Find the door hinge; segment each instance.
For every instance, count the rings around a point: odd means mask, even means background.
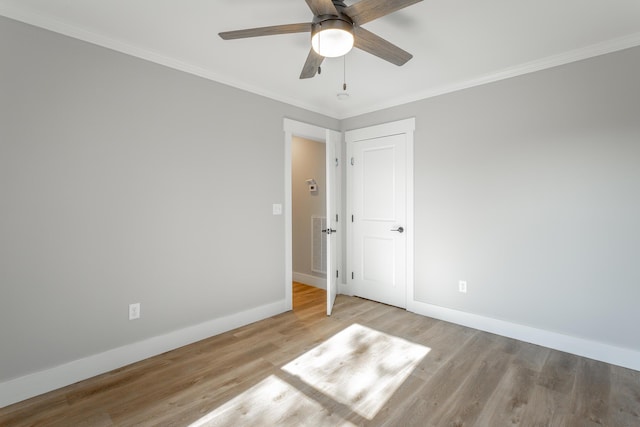
[[[336,156],[335,161],[335,166],[338,167],[339,165],[339,160]]]
[[[356,164],[355,163],[354,157],[351,157],[350,162],[352,166]]]
[[[354,217],[353,213],[351,217],[352,223],[354,222]]]
[[[339,219],[338,214],[336,214],[335,217],[336,218],[335,221],[338,222],[338,217]]]
[[[354,278],[354,272],[352,272],[352,276],[351,274],[352,277],[352,281]]]
[[[339,272],[340,271],[336,270],[336,278],[340,277],[339,276]]]

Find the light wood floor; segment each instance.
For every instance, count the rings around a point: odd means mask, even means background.
[[[430,348],[430,352],[422,359],[401,384],[369,419],[293,377],[289,380],[303,398],[279,416],[277,425],[464,426],[640,426],[640,373],[622,368],[409,313],[403,310],[355,297],[338,296],[332,317],[325,317],[325,291],[301,285],[294,285],[294,310],[158,356],[0,410],[0,426],[111,426],[152,425],[189,426],[222,405],[228,405],[269,378],[283,378],[282,367],[352,325],[357,324]],[[278,411],[281,396],[261,394],[238,412],[236,418],[220,422],[213,419],[197,425],[265,425],[242,417],[255,405]],[[312,401],[316,413],[309,413],[302,401]]]

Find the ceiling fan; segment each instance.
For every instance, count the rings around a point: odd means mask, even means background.
[[[401,67],[414,56],[362,27],[361,25],[416,3],[423,0],[362,0],[347,7],[342,0],[305,0],[314,15],[313,22],[279,25],[224,32],[219,33],[220,37],[225,40],[282,34],[310,32],[312,37],[312,46],[300,75],[300,79],[304,79],[314,77],[325,57],[336,57],[344,55],[354,46]]]

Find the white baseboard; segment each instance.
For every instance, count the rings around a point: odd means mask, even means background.
[[[454,323],[476,329],[527,342],[565,352],[640,371],[640,352],[603,343],[544,330],[478,315],[438,306],[416,301],[410,301],[406,310],[422,315]]]
[[[77,360],[49,369],[0,383],[0,408],[92,377],[180,347],[286,311],[284,300],[212,320],[176,331]],[[640,371],[640,352],[603,343],[570,336],[469,313],[424,303],[417,301],[413,301],[408,304],[407,310],[419,314],[535,344]]]
[[[105,352],[69,362],[65,364],[0,383],[0,408],[92,377],[165,352],[266,318],[286,311],[285,300],[276,302],[236,313],[138,342],[109,350]]]
[[[326,290],[326,278],[319,277],[297,272],[293,272],[293,280],[300,283]]]

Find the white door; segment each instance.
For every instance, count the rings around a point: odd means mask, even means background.
[[[391,133],[382,127],[375,127],[366,132],[352,131],[347,133],[348,153],[349,207],[350,220],[348,269],[350,290],[354,295],[396,306],[406,308],[408,280],[412,284],[413,277],[410,246],[412,242],[412,219],[408,207],[412,206],[409,190],[412,173],[412,159],[409,148],[409,137],[407,133]]]
[[[326,146],[326,206],[327,228],[326,234],[327,242],[326,246],[327,272],[327,315],[331,315],[337,292],[338,278],[339,274],[338,261],[338,223],[339,219],[338,214],[338,196],[340,193],[338,188],[339,176],[339,158],[341,137],[340,133],[333,131],[327,131]]]

